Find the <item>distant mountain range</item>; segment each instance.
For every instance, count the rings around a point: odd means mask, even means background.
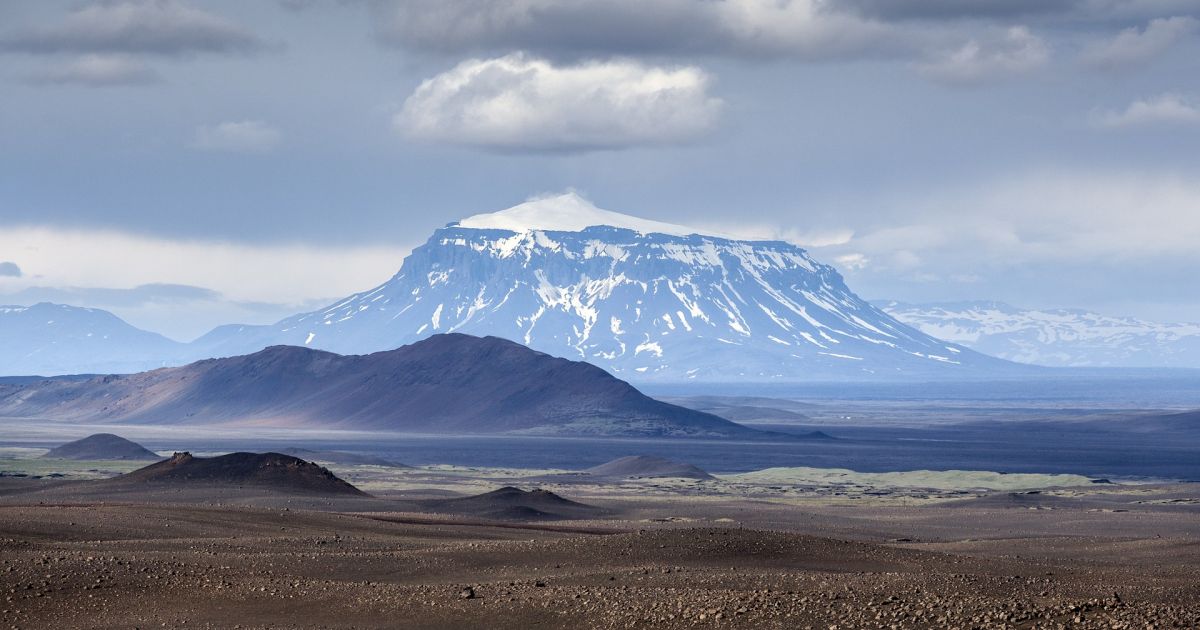
[[[44,303],[31,306],[0,306],[0,375],[53,375],[69,373],[126,373],[177,364],[190,353],[189,347],[158,334],[135,328],[111,313],[97,309]]]
[[[0,374],[128,373],[209,358],[251,354],[269,346],[290,345],[347,354],[365,354],[388,350],[444,332],[501,337],[553,355],[592,363],[636,383],[745,383],[862,380],[953,380],[1038,375],[1038,368],[1018,364],[1101,366],[1196,366],[1197,326],[1172,328],[1067,311],[1020,311],[1009,307],[872,305],[853,293],[834,268],[814,260],[805,250],[785,242],[738,240],[602,210],[573,193],[529,202],[498,212],[473,216],[435,231],[386,283],[313,312],[298,314],[271,325],[226,325],[186,345],[132,327],[103,311],[47,304],[0,308]]]
[[[645,437],[778,439],[782,436],[750,429],[718,417],[651,399],[621,380],[590,364],[548,356],[507,340],[443,333],[395,350],[351,357],[299,347],[275,346],[250,355],[206,360],[180,367],[128,375],[98,376],[87,380],[51,379],[20,385],[0,385],[0,417],[35,417],[79,423],[143,423],[161,425],[214,425],[306,427],[448,434],[500,434]]]
[[[896,318],[933,336],[974,349],[979,352],[1017,362],[1058,367],[1157,367],[1200,368],[1200,324],[1164,324],[1126,317],[1114,317],[1076,309],[1023,309],[998,302],[971,301],[927,304],[911,304],[900,302],[876,302],[877,306]]]

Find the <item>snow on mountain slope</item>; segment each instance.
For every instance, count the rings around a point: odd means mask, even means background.
[[[695,234],[696,230],[679,225],[643,219],[598,208],[589,201],[573,192],[560,195],[533,199],[503,211],[474,215],[458,222],[458,226],[479,229],[498,229],[516,232],[528,232],[533,230],[552,231],[579,231],[591,226],[605,226],[622,228],[644,233],[659,233],[680,236]]]
[[[935,376],[953,374],[980,376],[991,370],[1007,371],[1017,367],[936,339],[900,323],[852,293],[835,270],[812,259],[802,248],[780,241],[740,241],[691,233],[689,229],[601,211],[574,194],[527,203],[492,215],[478,215],[438,230],[406,259],[400,271],[386,283],[315,312],[294,316],[269,327],[222,328],[196,342],[214,354],[250,352],[270,344],[290,344],[346,353],[365,353],[397,347],[443,331],[504,337],[553,355],[592,362],[623,378],[639,381],[826,379]]]
[[[133,372],[172,364],[179,359],[187,346],[157,334],[134,328],[108,311],[46,303],[30,306],[0,306],[0,375],[57,375],[61,374]]]
[[[997,302],[963,302],[928,304],[909,304],[898,302],[880,302],[879,306],[898,319],[915,327],[930,335],[970,347],[980,352],[1014,361],[1050,366],[1099,367],[1177,367],[1200,368],[1200,324],[1165,324],[1125,317],[1113,317],[1075,309],[1036,310],[1019,308]]]

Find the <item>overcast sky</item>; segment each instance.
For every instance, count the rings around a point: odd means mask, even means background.
[[[1166,321],[1200,320],[1200,0],[506,0],[54,1],[0,3],[0,302],[54,301],[107,308],[140,326],[187,340],[222,322],[264,323],[382,282],[438,225],[514,205],[531,196],[573,189],[609,210],[749,236],[787,238],[842,269],[851,287],[867,298],[915,301],[995,299],[1029,307],[1077,307]]]

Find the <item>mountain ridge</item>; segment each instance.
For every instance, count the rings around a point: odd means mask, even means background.
[[[1200,368],[1200,324],[1152,322],[1132,317],[1114,317],[1082,309],[1027,309],[996,301],[963,301],[916,304],[886,300],[876,304],[897,318],[926,332],[998,357],[1020,362],[1060,367]]]
[[[249,355],[198,361],[183,367],[162,369],[131,375],[109,375],[84,381],[50,379],[24,385],[0,386],[0,417],[43,417],[74,422],[145,423],[168,425],[244,425],[369,430],[440,434],[499,434],[774,439],[780,436],[750,429],[709,414],[657,401],[594,365],[545,355],[508,340],[443,333],[391,351],[362,355],[343,355],[295,346],[274,346]]]

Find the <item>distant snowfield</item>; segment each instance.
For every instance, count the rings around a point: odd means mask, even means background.
[[[1200,324],[1184,323],[1179,324],[1151,322],[1135,318],[1110,316],[1076,309],[1024,309],[997,302],[965,302],[922,304],[909,304],[898,302],[878,302],[878,306],[897,319],[935,337],[966,346],[983,353],[1019,362],[1058,367],[1157,367],[1200,368]]]
[[[479,229],[496,229],[517,232],[528,232],[533,230],[574,232],[595,226],[608,226],[632,230],[643,234],[656,233],[683,236],[700,233],[696,230],[680,225],[644,219],[599,208],[576,193],[570,192],[564,194],[533,199],[502,211],[474,215],[458,222],[459,227]]]

